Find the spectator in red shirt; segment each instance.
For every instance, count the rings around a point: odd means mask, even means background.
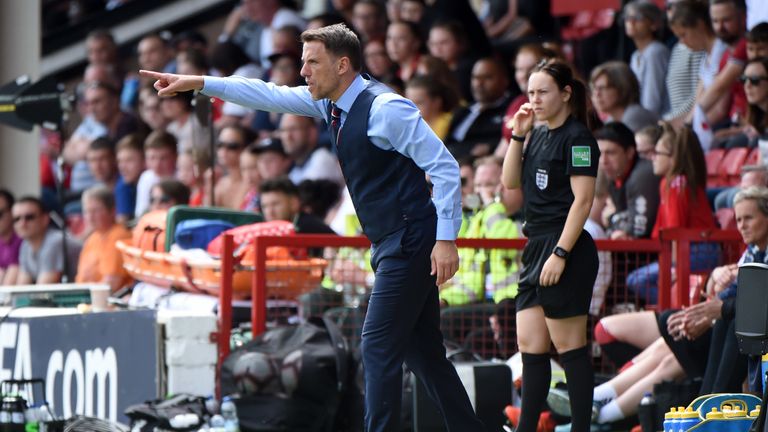
[[[705,193],[706,179],[706,165],[702,148],[696,136],[690,128],[685,128],[678,130],[666,122],[662,122],[662,138],[657,142],[653,155],[653,168],[656,175],[662,177],[660,184],[660,195],[661,199],[655,224],[651,235],[654,239],[658,238],[661,230],[669,228],[694,228],[707,229],[716,227],[712,211]],[[627,287],[650,303],[657,303],[659,265],[655,262],[634,271],[627,276]],[[691,247],[690,263],[692,272],[713,268],[717,265],[718,251],[716,245],[708,243],[693,243]]]

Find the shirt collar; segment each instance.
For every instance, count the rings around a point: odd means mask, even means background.
[[[365,80],[359,73],[350,85],[336,102],[336,104],[344,113],[349,113],[352,105],[358,96],[368,85],[368,80]]]
[[[750,244],[747,248],[747,255],[749,259],[749,262],[755,262],[755,255],[760,251],[759,247],[755,244]],[[764,253],[767,251],[764,251],[763,259],[762,263],[766,263],[767,260],[768,262],[768,253]]]

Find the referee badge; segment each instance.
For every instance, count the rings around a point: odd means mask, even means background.
[[[572,163],[571,163],[573,167],[591,167],[591,148],[588,146],[573,146],[572,149]]]
[[[538,167],[536,174],[536,184],[538,188],[542,190],[546,189],[546,188],[548,184],[548,174],[546,170],[539,168]]]

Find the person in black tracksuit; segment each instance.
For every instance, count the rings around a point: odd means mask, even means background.
[[[516,301],[518,345],[523,357],[522,404],[518,432],[535,432],[540,412],[547,397],[551,376],[549,354],[551,342],[555,345],[566,373],[571,407],[572,431],[589,432],[592,409],[593,372],[586,340],[586,327],[592,289],[597,275],[598,265],[597,251],[591,236],[582,229],[591,209],[600,152],[596,142],[586,125],[586,89],[565,63],[551,61],[537,65],[529,80],[528,93],[530,102],[522,106],[512,119],[513,134],[504,162],[502,182],[508,189],[522,186],[525,199],[525,224],[523,230],[529,239],[522,256],[523,264]],[[545,125],[533,128],[534,118]]]

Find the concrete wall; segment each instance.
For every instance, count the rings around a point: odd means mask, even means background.
[[[0,1],[0,64],[0,84],[4,84],[24,74],[29,75],[34,81],[39,78],[39,66],[41,38],[40,19],[41,14],[39,1]],[[37,130],[31,133],[22,131],[0,124],[0,187],[10,189],[16,196],[28,194],[39,195],[39,166],[38,162],[39,134]]]

